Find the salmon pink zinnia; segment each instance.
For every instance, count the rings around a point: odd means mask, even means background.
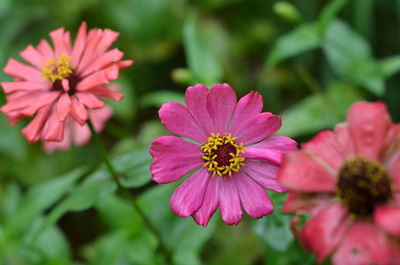
[[[117,49],[108,50],[119,34],[108,29],[92,29],[88,33],[86,23],[82,23],[73,47],[71,44],[70,33],[61,28],[49,33],[53,43],[53,47],[45,40],[41,40],[37,48],[30,45],[19,54],[29,65],[21,63],[13,59],[9,60],[3,71],[14,78],[14,82],[2,82],[1,84],[7,96],[7,104],[0,109],[10,120],[12,125],[27,117],[35,117],[22,131],[30,143],[40,140],[61,142],[64,138],[64,127],[66,123],[75,122],[82,126],[89,119],[89,110],[104,108],[104,102],[99,98],[106,97],[119,101],[123,95],[106,87],[109,82],[118,78],[120,69],[130,66],[133,62],[129,60],[122,60],[123,53]]]
[[[71,145],[81,146],[85,144],[90,140],[91,134],[88,124],[81,125],[74,121],[72,117],[68,117],[65,122],[64,129],[64,136],[63,141],[59,142],[51,141],[43,141],[44,150],[48,153],[51,153],[56,150],[69,150]],[[111,118],[112,114],[112,109],[107,106],[100,109],[94,109],[88,110],[88,116],[91,121],[96,132],[100,132],[103,128],[106,121]]]
[[[400,264],[400,148],[400,124],[392,124],[385,105],[380,102],[374,103],[358,102],[351,107],[348,114],[347,123],[337,125],[334,131],[323,131],[302,146],[302,150],[289,153],[284,157],[278,179],[288,190],[288,198],[283,207],[283,212],[310,215],[310,219],[300,228],[299,216],[295,216],[292,222],[293,229],[305,248],[316,254],[318,261],[321,262],[331,255],[334,265],[360,265],[375,264],[379,265]]]
[[[261,113],[263,106],[262,98],[260,94],[252,92],[237,101],[235,93],[228,84],[216,84],[210,90],[203,85],[199,84],[187,89],[185,96],[186,107],[176,102],[169,102],[164,104],[159,111],[160,118],[164,126],[170,131],[178,136],[165,136],[155,139],[149,151],[155,160],[150,167],[154,182],[163,183],[175,182],[195,169],[199,169],[179,186],[171,197],[170,204],[171,208],[178,216],[185,217],[192,216],[198,224],[205,226],[219,205],[221,210],[222,219],[229,225],[238,224],[242,215],[242,207],[252,218],[260,218],[273,212],[273,205],[264,189],[280,192],[286,191],[277,181],[276,176],[281,160],[282,154],[296,148],[296,142],[288,137],[280,136],[269,137],[281,127],[281,117],[265,112]],[[188,141],[179,137],[193,140]]]

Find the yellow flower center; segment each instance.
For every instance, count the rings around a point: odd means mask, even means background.
[[[73,71],[70,65],[72,58],[66,54],[62,54],[57,58],[57,62],[53,59],[48,60],[44,65],[42,69],[43,71],[41,75],[44,79],[49,80],[54,84],[57,80],[61,80],[66,79],[73,73]]]
[[[217,175],[220,176],[231,176],[233,172],[238,172],[241,166],[245,165],[244,162],[245,158],[238,155],[244,154],[245,147],[243,147],[243,143],[238,144],[234,141],[238,138],[234,137],[230,134],[224,135],[211,133],[211,136],[208,138],[206,143],[202,144],[201,149],[204,153],[203,158],[205,162],[203,166],[207,168],[207,170],[212,172],[213,176]]]

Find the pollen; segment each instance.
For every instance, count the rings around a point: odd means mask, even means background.
[[[51,59],[46,62],[45,63],[42,69],[43,72],[42,72],[41,76],[45,79],[51,81],[52,85],[53,84],[58,80],[62,81],[61,80],[69,78],[73,71],[70,65],[70,63],[72,59],[71,57],[65,54],[61,54],[57,59],[58,60]]]
[[[201,149],[204,153],[203,158],[205,162],[203,167],[207,168],[208,171],[212,172],[213,176],[217,175],[226,177],[226,176],[230,177],[234,172],[238,172],[241,166],[245,165],[244,160],[246,159],[240,155],[245,153],[245,147],[243,147],[243,143],[237,144],[237,137],[232,137],[231,133],[224,135],[211,133],[211,136],[208,138],[206,143],[202,144]]]
[[[391,183],[391,179],[385,167],[379,161],[372,161],[361,157],[347,160],[341,169],[339,174],[339,178],[336,187],[337,193],[342,202],[346,205],[350,213],[351,213],[358,218],[369,218],[373,213],[375,208],[390,201],[393,197],[394,190]]]

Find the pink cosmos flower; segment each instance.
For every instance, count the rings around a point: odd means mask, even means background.
[[[44,148],[47,153],[51,153],[57,150],[68,150],[72,144],[77,146],[81,146],[85,144],[90,140],[91,134],[88,124],[81,125],[74,121],[72,117],[68,117],[65,122],[64,129],[64,137],[63,141],[59,142],[49,141],[43,141]],[[112,109],[107,106],[103,107],[105,108],[88,110],[89,119],[91,120],[96,131],[99,132],[103,130],[104,125],[107,120],[111,118],[112,114]]]
[[[92,29],[88,33],[86,23],[81,24],[75,43],[71,46],[70,33],[61,28],[49,33],[53,43],[53,48],[46,40],[42,40],[36,48],[30,45],[19,54],[29,65],[10,59],[3,71],[14,78],[14,82],[2,82],[1,84],[7,96],[7,104],[0,109],[10,120],[12,125],[27,117],[33,117],[32,121],[21,131],[30,143],[40,140],[61,142],[64,138],[64,127],[66,123],[75,122],[83,126],[89,117],[89,111],[93,109],[99,109],[104,107],[104,102],[99,98],[106,97],[119,101],[123,95],[105,87],[109,82],[118,78],[120,69],[130,66],[133,62],[129,60],[122,60],[123,53],[117,49],[108,50],[119,34],[108,29]]]
[[[160,118],[164,126],[173,133],[179,136],[165,136],[155,139],[150,148],[150,152],[154,159],[150,168],[153,180],[159,183],[168,183],[176,181],[192,171],[197,170],[176,189],[170,200],[171,209],[178,215],[182,217],[192,216],[199,225],[207,226],[209,219],[220,205],[222,218],[228,225],[238,224],[242,216],[242,207],[252,218],[260,218],[273,212],[273,205],[264,189],[280,192],[286,191],[277,181],[276,176],[281,160],[282,154],[296,148],[296,142],[286,136],[270,136],[281,127],[281,118],[270,113],[262,112],[263,104],[261,95],[252,91],[237,102],[235,93],[228,84],[216,84],[210,90],[203,85],[199,84],[187,89],[185,96],[186,107],[176,102],[169,102],[164,104],[159,111]]]
[[[301,151],[295,151],[288,154],[284,157],[279,175],[279,181],[289,190],[288,197],[282,210],[287,213],[306,214],[312,216],[301,228],[297,227],[300,219],[296,215],[292,224],[299,239],[307,250],[315,253],[319,262],[325,260],[329,255],[333,255],[333,265],[400,264],[400,192],[400,125],[391,123],[390,118],[385,105],[380,102],[375,103],[359,102],[351,107],[348,114],[347,123],[337,125],[334,131],[322,131],[310,141],[304,144]]]

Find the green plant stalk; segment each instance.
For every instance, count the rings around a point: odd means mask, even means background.
[[[166,260],[168,264],[172,264],[172,256],[170,250],[166,246],[163,241],[161,235],[157,229],[150,220],[139,205],[136,199],[121,183],[119,179],[119,173],[115,169],[112,164],[108,157],[107,153],[102,142],[93,125],[90,119],[88,119],[87,123],[91,132],[93,138],[97,149],[101,156],[101,157],[113,179],[117,185],[118,189],[133,205],[133,206],[145,225],[154,235],[157,239],[159,243],[158,247],[159,247],[160,251],[165,255]]]

